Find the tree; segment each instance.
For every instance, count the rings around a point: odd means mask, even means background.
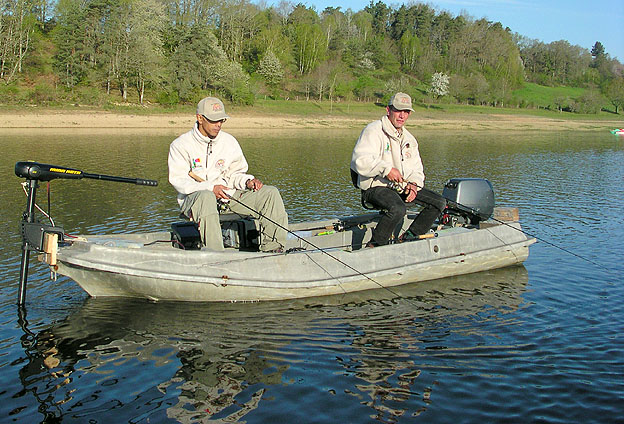
[[[422,54],[422,49],[420,41],[417,36],[413,35],[410,30],[403,33],[399,42],[401,64],[405,70],[412,72],[416,70],[419,62],[419,59]]]
[[[428,90],[429,93],[433,95],[437,98],[447,95],[449,92],[449,76],[439,72],[437,72],[432,75],[431,84]]]
[[[268,50],[267,52],[261,60],[258,68],[257,73],[263,77],[268,85],[274,89],[277,87],[282,80],[284,76],[284,72],[281,64],[279,60],[275,54],[272,50]]]
[[[594,45],[591,50],[591,55],[596,59],[603,57],[604,57],[605,53],[605,50],[603,45],[598,40]]]
[[[88,62],[84,59],[88,56],[87,47],[85,40],[85,35],[87,31],[87,5],[82,5],[79,1],[73,0],[59,0],[57,7],[57,18],[58,22],[52,33],[52,37],[57,48],[57,51],[54,58],[54,66],[57,74],[60,80],[67,88],[71,88],[83,80],[88,72]]]
[[[161,32],[164,26],[164,11],[162,5],[156,0],[119,0],[108,16],[105,27],[107,64],[107,87],[112,77],[116,79],[124,101],[127,101],[129,85],[134,84],[138,93],[139,102],[143,104],[146,85],[156,85],[160,80],[163,61]]]
[[[481,105],[486,102],[487,94],[489,89],[489,85],[485,77],[481,73],[477,73],[472,75],[468,78],[467,85],[467,90],[469,98],[472,99],[473,105]]]
[[[607,85],[606,92],[607,97],[611,103],[615,108],[615,113],[619,115],[619,108],[624,106],[624,77],[614,77]]]
[[[140,104],[143,104],[146,85],[157,85],[161,80],[163,75],[161,71],[164,57],[162,50],[161,33],[165,23],[162,4],[156,0],[135,0],[132,4],[132,14],[130,20],[131,33],[129,50],[131,54],[129,62],[130,74],[134,81],[137,89]]]
[[[292,50],[292,46],[288,37],[284,34],[283,27],[281,23],[283,19],[274,9],[270,8],[256,15],[255,19],[258,30],[255,36],[246,43],[243,54],[243,59],[241,63],[245,68],[247,72],[252,73],[257,70],[260,61],[270,49],[279,60],[281,64],[287,65],[293,63]]]
[[[601,107],[605,100],[599,92],[595,90],[588,90],[579,97],[570,103],[570,108],[572,112],[587,114],[595,114],[600,113]]]
[[[200,91],[205,88],[209,79],[208,62],[221,60],[225,55],[218,45],[215,35],[204,25],[172,27],[167,28],[168,48],[166,53],[169,64],[169,81],[170,89],[175,92],[182,102],[194,102],[201,96]]]
[[[306,74],[312,71],[320,61],[324,60],[327,49],[326,37],[321,27],[318,17],[313,9],[309,9],[299,3],[288,18],[288,29],[293,47],[295,61],[300,75]]]
[[[468,83],[465,77],[457,74],[453,74],[450,78],[449,85],[449,92],[459,103],[468,102],[469,95],[468,90]]]
[[[227,0],[222,3],[219,12],[219,18],[217,22],[218,36],[222,48],[230,59],[238,62],[242,61],[246,43],[256,35],[258,31],[256,16],[259,12],[257,7],[246,0]]]
[[[31,45],[31,40],[34,30],[35,18],[30,11],[32,6],[28,0],[16,0],[14,1],[2,2],[0,12],[0,80],[4,80],[5,84],[12,82],[18,74],[22,72],[23,64]]]
[[[368,13],[372,16],[372,27],[374,31],[377,35],[384,35],[389,30],[390,26],[389,18],[390,20],[391,9],[386,4],[381,1],[377,1],[377,3],[375,3],[371,0],[370,4],[364,8],[364,11]]]

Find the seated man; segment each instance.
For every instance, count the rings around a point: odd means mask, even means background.
[[[197,121],[192,130],[180,136],[171,143],[168,157],[169,181],[178,192],[177,200],[183,213],[198,223],[202,243],[208,248],[214,250],[224,250],[217,202],[226,202],[230,210],[234,213],[252,216],[260,221],[261,228],[260,251],[282,251],[285,245],[288,219],[279,191],[274,186],[267,186],[248,172],[248,165],[240,146],[233,136],[220,130],[228,116],[220,99],[207,96],[198,103],[196,114]]]
[[[366,126],[362,132],[354,148],[350,168],[356,175],[354,181],[361,190],[363,202],[385,211],[372,235],[372,240],[366,247],[370,247],[388,244],[395,229],[406,215],[407,207],[418,203],[425,207],[407,230],[414,236],[419,236],[429,231],[433,223],[445,208],[446,200],[440,195],[424,187],[424,174],[417,141],[403,126],[413,110],[410,96],[403,93],[397,93],[391,98],[386,110],[386,115]]]

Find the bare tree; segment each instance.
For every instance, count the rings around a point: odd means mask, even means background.
[[[29,50],[32,34],[34,30],[35,20],[34,16],[30,13],[31,5],[28,0],[16,0],[2,3],[0,19],[0,79],[8,84],[14,80],[17,74],[21,73],[25,57]]]

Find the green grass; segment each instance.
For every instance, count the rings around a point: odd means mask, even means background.
[[[549,87],[543,86],[533,83],[527,83],[521,88],[513,91],[513,95],[519,102],[523,100],[525,104],[537,107],[553,107],[556,98],[568,98],[573,99],[581,96],[586,91],[584,88],[574,87]]]
[[[566,120],[607,120],[620,119],[623,115],[603,111],[598,114],[584,114],[556,111],[552,102],[558,97],[578,98],[586,89],[571,87],[546,87],[528,83],[522,88],[514,91],[514,96],[529,107],[502,107],[477,106],[442,102],[431,104],[425,104],[415,98],[414,103],[415,114],[433,118],[459,118],[466,116],[497,114],[547,117]],[[225,104],[229,111],[234,114],[289,116],[316,119],[326,117],[341,118],[376,119],[385,113],[384,105],[373,101],[363,102],[351,101],[331,102],[327,100],[320,101],[312,99],[307,102],[304,98],[285,100],[273,100],[260,97],[256,99],[255,104],[251,106]],[[195,104],[177,105],[170,107],[151,102],[143,106],[137,105],[135,97],[129,97],[129,103],[123,103],[118,93],[111,93],[103,107],[57,103],[35,106],[39,109],[89,111],[103,110],[115,113],[144,115],[157,114],[194,114]],[[0,110],[10,111],[31,110],[35,105],[10,104],[0,104]]]
[[[332,107],[329,101],[281,100],[262,100],[257,101],[253,106],[226,105],[233,114],[282,115],[288,115],[299,118],[307,118],[316,119],[326,117],[341,118],[377,119],[385,113],[384,106],[370,102],[334,102]],[[500,115],[532,116],[562,120],[575,121],[579,120],[604,121],[624,118],[623,114],[617,115],[610,112],[601,112],[597,114],[584,114],[558,111],[541,108],[508,108],[439,103],[431,104],[414,103],[414,116],[436,119],[476,119],[480,116],[493,114]]]

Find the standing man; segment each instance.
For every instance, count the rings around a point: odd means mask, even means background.
[[[386,109],[386,115],[366,126],[362,132],[354,148],[350,167],[356,184],[362,191],[362,199],[364,203],[372,204],[375,208],[385,210],[372,235],[372,240],[366,247],[380,246],[388,244],[393,232],[406,214],[408,206],[413,206],[415,202],[425,207],[410,226],[408,230],[414,236],[422,235],[429,231],[433,223],[445,208],[446,200],[440,195],[424,187],[424,174],[417,141],[404,127],[409,115],[413,112],[411,96],[400,92],[392,96]]]
[[[183,213],[198,223],[202,242],[207,248],[214,250],[224,250],[217,203],[226,203],[233,213],[251,215],[260,221],[261,229],[260,250],[267,252],[281,252],[285,244],[288,219],[279,191],[274,186],[266,186],[258,179],[247,173],[248,165],[238,142],[233,136],[220,130],[227,117],[222,101],[213,97],[207,97],[199,101],[196,112],[196,123],[193,129],[177,138],[171,143],[168,157],[169,181],[178,192],[177,200]],[[247,206],[260,214],[254,213],[243,205]]]

